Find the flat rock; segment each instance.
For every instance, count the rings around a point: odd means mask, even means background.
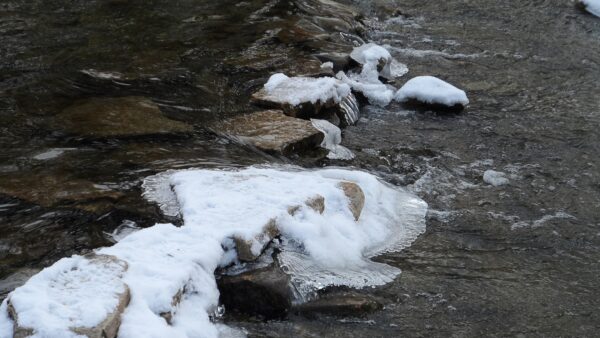
[[[319,131],[308,121],[285,116],[282,111],[272,110],[268,110],[240,116],[225,121],[214,127],[216,132],[243,143],[251,145],[265,152],[284,155],[290,155],[296,153],[300,153],[318,149],[324,137],[324,135]]]
[[[87,137],[121,137],[160,134],[169,134],[188,133],[192,131],[193,127],[187,124],[167,118],[161,112],[158,106],[149,99],[142,97],[133,97],[107,98],[93,98],[78,102],[67,108],[56,116],[55,126],[67,132]]]
[[[365,197],[364,193],[360,187],[356,183],[350,182],[340,182],[338,186],[343,190],[349,201],[349,205],[348,206],[354,217],[356,221],[358,221],[362,212],[364,205],[365,201]]]

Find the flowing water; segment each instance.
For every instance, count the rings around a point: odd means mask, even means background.
[[[360,167],[411,190],[430,204],[426,233],[403,252],[383,255],[378,260],[403,270],[402,275],[388,286],[365,291],[384,302],[384,309],[361,318],[319,317],[311,320],[300,317],[266,323],[227,318],[229,324],[247,329],[250,336],[355,337],[424,336],[594,336],[600,328],[598,276],[600,272],[600,131],[600,19],[577,11],[570,1],[412,0],[353,1],[364,13],[362,38],[387,46],[395,58],[411,69],[396,84],[418,75],[435,75],[466,90],[472,103],[462,115],[447,115],[411,111],[394,104],[385,109],[366,106],[357,125],[344,129],[343,142],[356,156],[353,160],[324,162],[301,158],[285,159],[269,157],[209,133],[211,122],[252,109],[247,100],[272,72],[305,73],[310,54],[326,51],[351,52],[352,42],[361,39],[350,34],[333,34],[327,39],[315,39],[311,29],[297,31],[298,24],[309,20],[329,29],[343,23],[327,21],[328,11],[314,11],[311,1],[98,0],[94,1],[6,0],[0,6],[0,278],[16,278],[28,268],[41,268],[60,258],[111,243],[109,234],[122,223],[148,226],[164,219],[156,206],[143,200],[140,185],[145,177],[165,170],[193,167],[227,167],[269,162],[288,162],[310,166],[329,164]],[[72,104],[94,97],[146,96],[156,103],[167,117],[195,126],[193,133],[160,136],[93,137],[70,133],[56,127],[61,112]],[[510,183],[496,188],[481,179],[485,170],[505,171]]]

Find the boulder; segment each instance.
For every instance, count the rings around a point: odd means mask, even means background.
[[[297,119],[284,115],[282,111],[272,110],[268,110],[240,116],[225,121],[213,127],[213,129],[216,133],[220,134],[244,144],[248,144],[268,153],[287,156],[292,154],[306,152],[318,149],[324,137],[322,133],[312,126],[312,124],[308,121]]]
[[[115,308],[107,314],[101,322],[93,327],[71,327],[69,331],[91,338],[116,338],[121,322],[121,316],[130,301],[130,292],[127,285],[120,281],[127,269],[127,263],[113,256],[92,254],[83,257],[73,258],[61,261],[64,266],[43,270],[40,274],[46,274],[46,278],[37,279],[34,286],[23,285],[24,291],[18,289],[9,296],[8,303],[9,316],[14,322],[14,338],[28,337],[35,332],[43,334],[47,328],[41,327],[28,327],[21,323],[18,317],[22,316],[16,303],[23,301],[27,304],[32,304],[27,288],[31,287],[37,291],[41,288],[48,288],[47,299],[34,300],[40,303],[37,309],[45,309],[49,311],[47,320],[52,321],[57,314],[50,312],[58,310],[57,305],[51,306],[47,304],[61,303],[66,302],[69,297],[67,293],[79,293],[83,291],[83,295],[94,297],[93,290],[83,290],[87,288],[102,287],[111,287],[119,285],[122,291],[113,294],[117,301]],[[77,299],[79,303],[85,303],[88,299]],[[24,311],[32,311],[26,307]],[[72,306],[71,302],[64,305]],[[110,281],[109,286],[104,282]],[[95,301],[95,299],[89,299],[89,301]],[[38,325],[44,325],[43,321]]]
[[[137,136],[144,135],[190,133],[194,128],[187,124],[167,118],[161,112],[158,106],[149,99],[142,97],[131,96],[116,98],[92,98],[78,102],[68,107],[56,116],[54,124],[58,128],[70,133],[92,138]]]
[[[276,219],[270,219],[267,223],[259,235],[250,240],[237,236],[233,238],[236,245],[236,248],[239,260],[243,262],[253,262],[262,254],[269,243],[280,234]],[[324,212],[325,206],[324,196],[318,195],[308,199],[305,203],[306,206],[321,214]],[[292,206],[288,208],[288,213],[293,216],[302,206]]]
[[[352,213],[356,221],[358,221],[362,212],[364,205],[365,201],[365,197],[364,193],[360,187],[356,183],[350,182],[340,182],[338,186],[343,190],[349,201],[348,207]]]
[[[290,277],[282,271],[278,264],[274,263],[267,267],[260,269],[254,270],[233,276],[226,275],[222,276],[216,281],[220,292],[220,301],[225,307],[227,311],[249,315],[262,317],[266,319],[284,318],[288,313],[292,305],[292,299],[293,293],[290,282]]]

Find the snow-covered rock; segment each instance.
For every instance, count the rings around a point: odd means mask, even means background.
[[[429,106],[440,106],[445,108],[461,110],[470,103],[465,92],[442,80],[432,76],[419,76],[410,80],[402,87],[398,90],[395,96],[396,101],[410,103],[413,101]]]
[[[374,68],[378,75],[380,75],[386,78],[392,78],[391,67],[393,58],[387,49],[374,43],[368,43],[361,46],[354,48],[350,55],[352,59],[364,67],[367,66],[374,65]]]
[[[340,128],[325,120],[311,119],[311,121],[314,127],[322,132],[325,136],[320,146],[330,151],[327,156],[327,157],[331,159],[349,160],[355,157],[353,153],[347,148],[341,145],[342,137]]]
[[[75,256],[63,259],[33,277],[23,286],[11,293],[7,299],[7,309],[10,316],[14,321],[14,337],[23,337],[35,334],[41,337],[75,337],[81,334],[91,338],[115,338],[121,321],[121,316],[130,299],[129,287],[122,281],[127,268],[127,263],[113,256],[103,255],[91,255],[89,256]]]
[[[505,173],[492,170],[488,170],[484,172],[483,177],[483,181],[488,184],[495,186],[500,186],[505,185],[509,183],[509,179],[508,179],[506,174]]]
[[[358,114],[358,106],[354,107],[355,98],[351,92],[350,86],[332,77],[322,77],[318,78],[306,77],[289,77],[283,74],[273,74],[261,90],[253,94],[252,101],[256,104],[263,107],[281,109],[289,116],[307,119],[313,118],[338,119],[345,125],[350,125],[356,122]]]
[[[581,0],[577,1],[578,5],[588,12],[596,16],[600,17],[600,0]]]
[[[386,185],[368,173],[341,169],[305,170],[295,167],[253,167],[237,170],[190,170],[160,174],[152,180],[152,185],[166,179],[170,193],[151,197],[153,201],[176,198],[174,202],[161,202],[160,206],[177,206],[184,222],[180,228],[170,224],[160,224],[131,233],[113,246],[96,250],[97,257],[114,256],[116,260],[94,265],[89,258],[78,256],[64,259],[30,279],[26,284],[12,292],[0,308],[0,338],[12,337],[7,328],[13,325],[7,314],[10,307],[14,309],[17,327],[32,328],[41,337],[51,338],[74,337],[79,328],[93,328],[120,307],[125,290],[131,290],[129,304],[120,317],[119,337],[217,337],[221,330],[209,319],[219,305],[219,293],[214,275],[216,269],[236,262],[234,237],[253,238],[261,234],[269,220],[274,219],[281,236],[283,254],[278,257],[278,262],[288,276],[296,298],[303,301],[309,294],[331,285],[346,285],[360,288],[388,283],[400,273],[399,269],[368,259],[376,255],[408,246],[424,231],[427,206],[423,201],[399,188]],[[305,205],[317,194],[323,197],[324,209]],[[357,185],[351,193],[339,186],[345,182]],[[148,190],[160,194],[166,191],[162,188]],[[358,207],[362,204],[362,210],[358,219]],[[288,208],[300,205],[292,213]]]

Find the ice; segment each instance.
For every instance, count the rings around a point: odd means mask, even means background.
[[[508,184],[509,182],[508,178],[507,178],[505,173],[492,170],[488,170],[484,172],[483,177],[484,182],[491,185],[496,186],[500,186]]]
[[[41,272],[8,296],[18,312],[20,325],[35,328],[36,337],[54,338],[75,336],[68,328],[96,326],[115,306],[116,296],[128,284],[132,298],[121,318],[119,338],[148,337],[216,337],[228,330],[214,324],[211,318],[218,308],[219,294],[213,272],[219,267],[235,261],[232,237],[255,238],[269,221],[274,218],[281,233],[284,253],[278,258],[291,276],[299,302],[308,299],[317,291],[329,285],[345,285],[358,288],[388,283],[400,273],[399,269],[384,264],[372,262],[369,258],[382,253],[401,249],[409,245],[424,231],[427,206],[423,201],[399,188],[387,185],[374,176],[364,172],[338,169],[307,170],[291,166],[278,167],[252,167],[236,170],[198,170],[172,171],[148,178],[144,184],[145,196],[159,204],[163,211],[182,215],[185,225],[160,224],[131,233],[113,246],[97,250],[96,254],[111,255],[127,263],[128,268],[122,275],[114,265],[101,266],[90,264],[85,257],[75,256],[63,259]],[[343,181],[356,182],[364,192],[365,204],[360,218],[357,222],[348,206],[348,198],[338,185]],[[302,207],[292,215],[288,211],[289,206],[300,205],[317,194],[325,198],[325,210],[322,215],[309,207]],[[0,338],[11,337],[11,322],[6,316],[6,303],[0,314]],[[162,315],[171,312],[173,320],[169,325]],[[177,294],[184,296],[176,302]]]
[[[327,158],[332,159],[349,160],[354,158],[355,156],[349,149],[345,147],[340,145],[342,140],[341,132],[340,128],[325,120],[315,119],[310,119],[314,127],[322,132],[325,136],[321,146],[329,151]]]
[[[351,73],[348,75],[341,71],[337,73],[336,78],[349,85],[354,90],[363,94],[368,99],[371,104],[383,107],[387,106],[392,100],[394,96],[394,92],[393,87],[384,84],[379,81],[376,71],[373,74],[373,65],[368,66],[363,66],[363,70],[360,74],[356,73]]]
[[[48,160],[56,158],[60,156],[67,151],[75,150],[75,148],[55,148],[44,152],[36,154],[33,158],[33,159],[41,161]]]
[[[119,242],[120,241],[131,234],[142,229],[134,222],[129,220],[125,220],[111,233],[105,233],[109,238],[111,240],[115,242]]]
[[[600,0],[580,0],[580,2],[584,5],[586,10],[592,14],[596,16],[600,17]]]
[[[283,103],[287,103],[296,106],[302,103],[307,102],[315,103],[319,102],[324,103],[331,100],[336,103],[340,103],[351,92],[349,86],[333,78],[325,77],[318,78],[298,77],[288,77],[283,74],[279,73],[271,76],[264,88],[270,100]]]
[[[452,106],[459,104],[466,106],[469,102],[465,92],[444,81],[432,76],[419,76],[408,81],[396,94],[395,99],[400,102],[405,102],[411,99],[415,99],[421,102],[432,104],[440,104],[448,106]]]

